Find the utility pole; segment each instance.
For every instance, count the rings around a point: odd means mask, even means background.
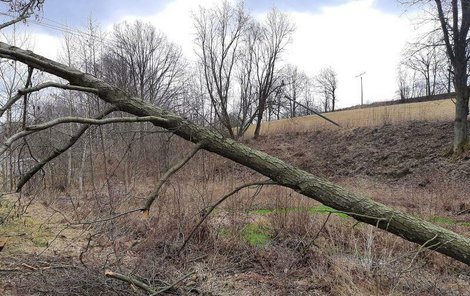
[[[362,73],[354,77],[356,78],[360,77],[361,89],[361,107],[363,104],[363,77],[366,73],[367,72],[362,72]]]

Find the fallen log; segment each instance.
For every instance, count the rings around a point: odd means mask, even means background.
[[[15,60],[40,70],[57,76],[68,81],[73,86],[97,89],[99,98],[120,110],[138,116],[151,116],[156,118],[150,122],[157,126],[162,127],[187,140],[200,145],[202,149],[215,153],[252,169],[268,177],[279,185],[291,188],[300,193],[344,213],[361,222],[367,223],[399,236],[407,240],[451,257],[470,266],[470,239],[444,228],[435,225],[424,220],[394,209],[364,196],[354,194],[328,181],[284,162],[277,158],[237,142],[216,132],[197,125],[175,114],[132,96],[117,88],[112,86],[97,78],[28,51],[17,48],[4,43],[0,43],[0,57]]]

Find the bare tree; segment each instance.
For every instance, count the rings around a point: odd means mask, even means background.
[[[337,100],[336,89],[337,91],[337,75],[335,71],[330,67],[321,70],[319,74],[315,78],[317,88],[319,92],[323,97],[324,112],[334,111]]]
[[[422,79],[425,91],[423,95],[430,96],[439,93],[445,92],[447,87],[447,70],[449,66],[447,63],[447,58],[445,52],[442,47],[436,46],[425,46],[423,47],[421,43],[411,43],[404,53],[402,64],[412,72],[417,73]],[[430,34],[425,42],[425,43],[434,45],[440,43],[436,35],[437,34]]]
[[[258,101],[256,121],[256,125],[254,133],[254,139],[258,138],[261,130],[261,126],[268,99],[276,92],[276,82],[279,78],[277,67],[282,54],[290,41],[294,28],[293,24],[289,21],[288,16],[273,8],[266,18],[265,24],[259,27],[261,31],[261,40],[255,48],[256,58],[255,63],[257,87],[258,87]]]
[[[433,31],[438,31],[440,34],[439,42],[434,44],[422,44],[423,47],[443,46],[450,62],[456,99],[455,110],[453,147],[453,154],[458,155],[469,149],[468,128],[469,100],[468,78],[469,76],[469,40],[468,35],[470,27],[470,1],[466,0],[449,0],[445,1],[439,0],[420,0],[416,1],[401,1],[410,4],[422,4],[424,8],[431,15],[430,20],[435,22],[437,28]]]
[[[229,1],[223,1],[220,5],[210,9],[200,8],[198,13],[194,17],[196,32],[196,38],[195,40],[200,63],[204,73],[206,88],[208,94],[215,113],[218,119],[232,138],[237,138],[233,128],[235,126],[231,120],[230,111],[231,106],[229,104],[234,91],[234,73],[237,61],[240,57],[240,50],[243,39],[242,37],[245,33],[250,19],[246,12],[242,3],[233,6]]]
[[[415,97],[424,95],[422,94],[420,86],[416,77],[417,76],[415,71],[410,71],[404,64],[399,64],[397,71],[397,77],[398,93],[400,100],[404,100]]]
[[[196,43],[200,62],[204,70],[204,76],[208,93],[216,116],[231,138],[239,138],[256,118],[254,137],[258,137],[269,97],[275,93],[279,59],[289,41],[293,30],[293,26],[285,15],[275,9],[270,12],[264,22],[260,23],[251,18],[246,12],[242,2],[232,6],[227,0],[220,5],[210,9],[201,8],[195,18],[195,23],[197,34]]]
[[[28,74],[28,68],[22,64],[15,61],[9,62],[2,61],[0,64],[0,92],[3,106],[0,110],[0,116],[6,115],[4,119],[0,125],[3,136],[8,137],[15,133],[27,119],[28,112],[30,107],[24,104],[28,99],[28,94],[21,94],[17,93],[17,89],[25,87],[27,81],[35,78],[35,73]],[[27,142],[13,147],[7,157],[3,159],[3,184],[4,188],[13,188],[15,185],[15,176],[18,172],[20,164],[23,158],[29,157],[21,155],[26,151],[22,148]],[[30,37],[28,33],[19,33],[16,22],[9,25],[10,31],[1,31],[0,39],[4,41],[16,46],[31,48]],[[17,105],[19,101],[23,101],[23,105]]]
[[[152,100],[152,103],[169,108],[175,108],[179,104],[177,101],[180,96],[185,77],[184,74],[185,63],[183,59],[181,49],[169,41],[164,34],[159,32],[150,24],[136,21],[132,23],[124,22],[114,26],[111,42],[113,46],[111,46],[109,51],[103,56],[103,64],[107,80],[118,85],[139,96],[147,100]]]
[[[316,109],[313,98],[314,90],[313,79],[304,72],[300,70],[297,66],[287,65],[282,71],[282,92],[281,99],[279,102],[278,107],[286,110],[284,117],[288,117],[292,118],[298,116],[311,114],[309,110],[300,105],[304,105],[311,109]]]
[[[466,0],[457,1],[453,0],[447,10],[443,5],[441,0],[435,0],[439,21],[440,22],[447,54],[451,63],[454,75],[454,86],[456,94],[456,103],[454,127],[454,135],[453,148],[454,154],[459,154],[469,149],[468,130],[469,98],[468,80],[469,72],[469,65],[468,34],[470,27],[470,1]]]

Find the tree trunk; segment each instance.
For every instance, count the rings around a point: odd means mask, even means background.
[[[254,139],[258,139],[260,134],[261,126],[264,112],[265,108],[266,101],[265,99],[261,99],[259,104],[258,109],[257,119],[256,126],[254,133]]]
[[[456,95],[455,113],[454,128],[454,135],[453,148],[454,154],[460,154],[465,151],[469,150],[468,131],[468,121],[467,119],[469,111],[468,107],[469,103],[469,99],[468,96],[463,95],[462,92],[457,92]]]
[[[469,92],[467,84],[467,74],[466,63],[462,63],[458,64],[454,64],[454,86],[456,94],[454,130],[454,134],[453,149],[454,155],[458,155],[465,151],[467,151],[469,147],[468,136],[468,124],[467,119],[469,111],[468,107],[469,101]],[[456,58],[459,60],[466,60],[462,48]]]
[[[278,184],[292,189],[302,194],[344,213],[357,220],[377,227],[401,237],[407,240],[429,248],[470,265],[470,239],[446,229],[416,217],[391,208],[365,197],[351,193],[340,187],[328,181],[297,168],[263,152],[253,149],[206,128],[197,125],[168,111],[131,96],[120,90],[92,76],[53,61],[34,54],[0,42],[0,57],[17,60],[31,66],[67,80],[73,85],[97,88],[101,99],[115,106],[120,110],[139,116],[154,116],[153,124],[164,128],[185,139],[194,143],[200,143],[204,149],[232,160],[256,171],[270,178]]]

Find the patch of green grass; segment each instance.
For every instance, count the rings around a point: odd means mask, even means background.
[[[249,211],[249,213],[261,215],[269,215],[273,213],[283,213],[290,212],[307,211],[313,214],[324,213],[330,213],[330,212],[342,218],[347,218],[348,216],[347,214],[339,212],[332,208],[324,205],[320,205],[315,207],[309,208],[296,207],[294,208],[288,208],[266,209],[258,209]]]
[[[348,215],[344,213],[338,212],[334,209],[330,207],[323,205],[319,205],[319,206],[311,208],[309,210],[310,213],[332,213],[342,218],[348,218]]]
[[[259,209],[255,210],[250,210],[249,213],[254,214],[262,215],[266,215],[270,214],[274,212],[274,210],[266,209]]]
[[[462,222],[460,223],[459,224],[466,227],[470,227],[470,222]]]
[[[436,216],[431,219],[431,222],[435,223],[444,224],[456,224],[456,222],[450,218],[448,217],[442,217]]]
[[[36,237],[32,239],[32,242],[34,246],[44,248],[42,247],[47,247],[48,245],[48,240],[44,238],[40,237]]]
[[[439,224],[454,225],[460,225],[466,227],[470,227],[470,222],[466,222],[456,221],[451,218],[447,217],[436,216],[436,217],[431,218],[430,221],[431,222]]]
[[[8,252],[10,254],[18,254],[28,252],[30,247],[36,247],[43,248],[48,246],[48,240],[52,238],[51,228],[48,226],[40,226],[42,225],[41,221],[37,219],[33,216],[23,215],[19,217],[11,217],[3,223],[0,223],[0,238],[7,238],[7,243],[4,252]],[[14,204],[8,202],[2,199],[0,207],[0,216],[5,215],[10,212],[10,211]]]
[[[217,230],[217,234],[221,237],[228,237],[230,234],[230,230],[228,228],[224,227],[221,227]]]
[[[267,245],[271,239],[271,234],[269,228],[265,226],[257,224],[249,224],[243,229],[242,233],[242,237],[251,245],[257,247],[261,247]]]

